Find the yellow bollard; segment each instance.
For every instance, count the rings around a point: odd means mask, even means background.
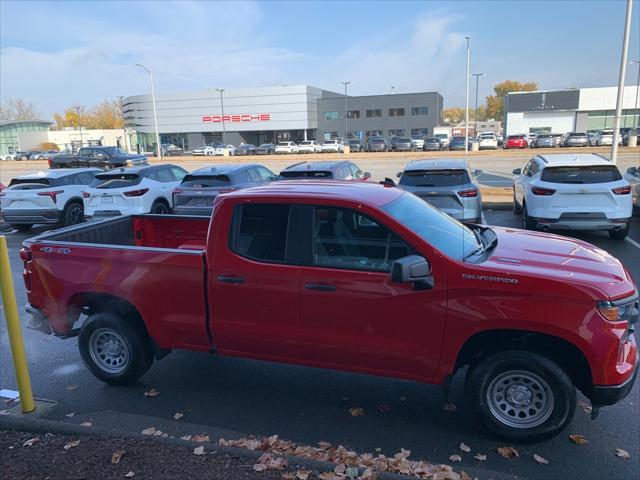
[[[29,413],[35,410],[35,406],[29,372],[25,354],[24,343],[20,326],[17,306],[10,265],[7,245],[5,236],[0,236],[0,288],[5,314],[10,343],[19,391],[21,406],[23,413]]]

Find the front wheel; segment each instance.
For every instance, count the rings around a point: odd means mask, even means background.
[[[523,220],[523,229],[528,230],[534,230],[536,227],[536,222],[529,216],[526,204],[523,204],[522,212]]]
[[[87,319],[80,330],[78,338],[78,346],[82,360],[94,376],[108,384],[128,384],[134,382],[148,370],[153,362],[153,352],[148,337],[142,330],[124,319],[109,313],[96,313]]]
[[[540,441],[555,436],[571,422],[575,411],[576,401],[576,390],[570,378],[555,362],[544,356],[528,351],[507,351],[486,357],[468,373],[466,390],[468,401],[483,425],[493,433],[502,438],[514,441],[529,442]]]

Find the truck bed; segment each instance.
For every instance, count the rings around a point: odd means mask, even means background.
[[[205,248],[209,223],[209,217],[162,215],[134,215],[87,223],[46,233],[28,240],[29,243],[41,241],[52,242],[65,242],[102,245],[171,249],[197,250],[201,252]]]

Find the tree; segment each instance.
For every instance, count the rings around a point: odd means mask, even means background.
[[[0,106],[0,122],[11,122],[20,121],[39,120],[41,117],[34,104],[19,98],[7,98]]]
[[[495,94],[496,95],[486,96],[487,114],[488,118],[502,119],[504,114],[504,98],[508,93],[522,91],[534,91],[538,88],[537,83],[533,82],[521,83],[519,81],[507,80],[493,86]]]
[[[80,127],[88,129],[119,129],[123,128],[124,122],[121,107],[119,101],[105,101],[95,106],[87,112],[84,106],[74,107],[68,107],[62,115],[57,113],[54,114],[54,119],[56,123],[56,128],[61,129],[67,127],[77,128]]]
[[[442,114],[442,118],[444,123],[452,124],[456,124],[463,120],[465,116],[464,109],[457,107],[447,109],[443,110]]]

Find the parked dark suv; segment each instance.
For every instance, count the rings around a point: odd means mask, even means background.
[[[94,147],[84,147],[80,149],[77,155],[71,154],[60,154],[53,157],[49,162],[49,168],[55,168],[95,167],[106,169],[136,166],[149,163],[145,155],[129,154],[116,147],[110,146],[96,146]]]
[[[385,139],[381,137],[373,137],[368,140],[366,147],[366,151],[371,152],[386,152],[389,148],[387,143]]]

